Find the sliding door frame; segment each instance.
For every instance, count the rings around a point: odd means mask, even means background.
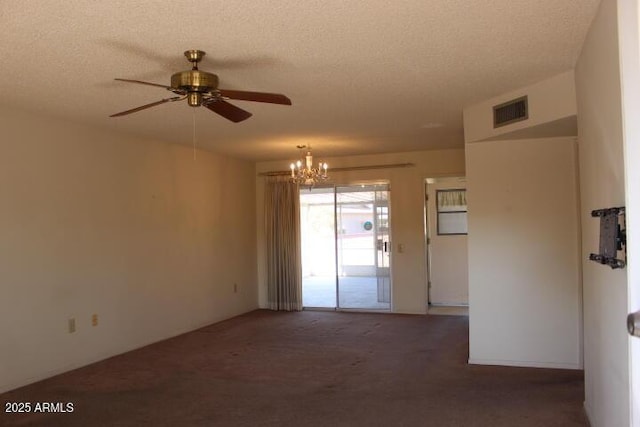
[[[335,273],[334,277],[335,295],[335,307],[331,308],[327,307],[303,307],[306,309],[317,309],[322,310],[370,312],[389,313],[393,312],[393,292],[392,269],[393,260],[391,248],[393,247],[391,243],[392,238],[391,231],[391,189],[388,181],[381,181],[360,182],[347,184],[339,184],[321,185],[314,188],[331,189],[333,193],[334,229],[334,261]],[[389,282],[389,297],[388,308],[377,309],[373,307],[369,308],[345,307],[341,307],[340,301],[339,240],[339,229],[338,222],[339,218],[338,209],[338,188],[360,187],[383,186],[387,187],[383,191],[387,191],[387,198],[386,205],[388,221],[388,226],[385,234],[388,234],[388,244],[389,270],[388,280]],[[373,209],[372,214],[375,218],[377,214],[376,209],[377,207],[376,202],[377,196],[375,192],[380,191],[373,188],[374,194]],[[377,253],[376,242],[374,242],[374,256],[377,260]],[[377,269],[375,269],[377,261],[374,264],[374,274],[378,282]],[[306,189],[300,186],[299,194],[303,194]]]

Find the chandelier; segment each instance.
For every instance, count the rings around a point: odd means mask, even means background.
[[[290,163],[291,175],[291,181],[297,184],[312,187],[318,183],[328,179],[327,172],[328,166],[326,162],[318,162],[317,167],[313,167],[313,157],[310,146],[300,145],[296,146],[301,150],[305,150],[306,152],[303,159],[299,160],[295,163]]]

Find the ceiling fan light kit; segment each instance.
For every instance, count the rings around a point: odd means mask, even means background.
[[[111,115],[110,117],[118,117],[126,115],[169,102],[180,101],[186,99],[189,106],[196,107],[203,106],[229,120],[233,122],[238,122],[248,119],[252,114],[226,101],[227,99],[268,103],[283,105],[292,105],[291,100],[283,94],[218,89],[219,79],[217,75],[198,69],[198,64],[206,53],[200,50],[188,50],[183,53],[187,59],[192,65],[192,69],[175,73],[171,77],[171,85],[169,86],[137,80],[116,78],[115,80],[126,82],[153,86],[163,88],[172,92],[178,96],[165,99]]]

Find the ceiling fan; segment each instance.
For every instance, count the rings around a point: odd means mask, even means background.
[[[233,122],[238,122],[248,119],[253,114],[227,102],[227,99],[259,102],[286,105],[292,104],[289,98],[281,94],[220,89],[218,85],[219,80],[217,75],[197,69],[198,64],[206,53],[202,50],[188,50],[183,53],[192,65],[192,69],[175,73],[171,77],[171,86],[137,80],[116,78],[115,80],[152,86],[163,88],[178,95],[111,115],[110,117],[118,117],[126,115],[169,102],[187,100],[188,105],[194,107],[203,106],[229,120]]]

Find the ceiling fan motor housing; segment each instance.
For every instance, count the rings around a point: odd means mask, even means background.
[[[173,74],[171,78],[171,87],[185,91],[189,94],[188,99],[189,106],[199,106],[201,103],[202,93],[206,93],[211,91],[217,89],[219,80],[217,75],[203,71],[197,70],[189,70]]]

